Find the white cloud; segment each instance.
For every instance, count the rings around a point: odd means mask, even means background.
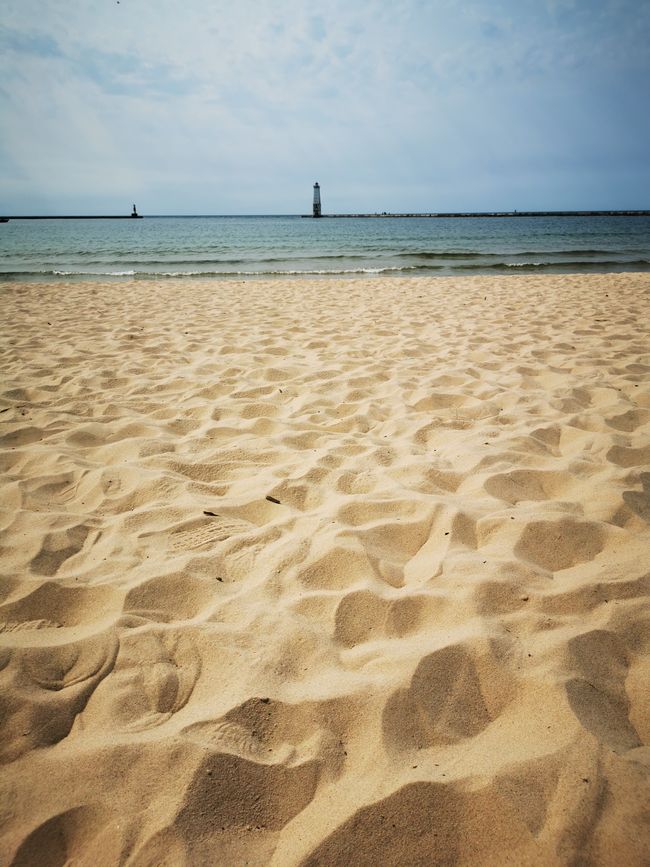
[[[551,194],[561,196],[566,186],[563,174],[553,188],[553,166],[579,152],[584,161],[610,162],[614,189],[618,158],[622,177],[630,178],[628,136],[647,135],[649,123],[633,108],[630,93],[641,96],[650,85],[647,53],[650,13],[623,1],[599,4],[562,0],[543,6],[531,0],[399,2],[331,0],[321,8],[302,0],[220,2],[163,0],[68,0],[5,0],[0,102],[7,205],[17,212],[23,200],[74,209],[95,201],[97,210],[137,194],[149,212],[293,212],[305,206],[313,179],[319,176],[332,209],[388,208],[505,207],[509,184],[519,192],[525,176],[532,197],[521,208]],[[604,130],[586,143],[575,118],[586,128]]]

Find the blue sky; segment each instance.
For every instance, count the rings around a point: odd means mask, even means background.
[[[310,211],[312,182],[321,182],[324,212],[529,209],[650,208],[650,0],[324,0],[319,4],[297,0],[183,0],[3,0],[0,29],[0,211],[6,213],[97,213],[129,210],[134,200],[142,213],[297,213]]]

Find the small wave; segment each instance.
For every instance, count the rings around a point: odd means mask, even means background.
[[[160,277],[214,276],[221,277],[248,276],[252,277],[283,276],[341,275],[350,274],[377,274],[389,272],[400,272],[421,269],[417,266],[395,266],[393,267],[334,269],[299,269],[265,270],[207,271],[180,271],[158,272],[137,272],[137,276]]]
[[[406,251],[395,254],[401,258],[410,258],[438,260],[473,259],[481,258],[488,259],[499,256],[506,256],[511,254],[505,253],[496,253],[472,251]]]
[[[76,276],[80,275],[91,276],[135,276],[137,272],[134,270],[108,271],[96,272],[98,271],[71,271],[57,270],[41,272],[36,273],[48,273],[59,276]]]
[[[363,274],[377,274],[387,272],[398,272],[414,270],[419,270],[425,266],[396,266],[392,267],[376,267],[340,269],[294,269],[272,270],[233,270],[229,271],[217,270],[148,271],[127,270],[121,271],[48,270],[12,271],[0,272],[0,279],[23,279],[31,277],[66,276],[75,276],[95,278],[108,277],[122,277],[126,276],[147,279],[156,279],[168,277],[236,277],[245,276],[254,277],[277,276],[293,276]]]
[[[266,256],[242,258],[170,258],[146,260],[142,259],[130,259],[138,266],[171,266],[175,265],[206,266],[245,265],[251,262],[263,264],[285,262],[295,260],[308,262],[312,260],[317,261],[368,259],[368,255],[351,253],[339,254],[320,254],[312,256],[296,253],[295,255],[266,257]],[[99,261],[91,264],[103,264]]]
[[[559,257],[598,256],[616,256],[621,251],[598,249],[577,249],[543,250],[506,251],[501,251],[451,250],[447,251],[439,250],[404,250],[395,254],[401,258],[411,258],[441,260],[468,260],[479,259],[492,260],[496,259],[503,260],[514,258],[541,257],[555,256]]]
[[[609,259],[607,260],[592,260],[588,261],[580,260],[563,260],[551,262],[546,261],[524,262],[508,262],[497,265],[489,265],[484,267],[492,268],[505,266],[507,268],[520,268],[532,270],[545,269],[560,268],[564,270],[568,268],[575,268],[582,270],[604,268],[623,268],[640,267],[645,268],[650,264],[650,260],[644,259],[631,260]]]
[[[434,261],[409,264],[378,265],[365,267],[333,268],[240,269],[224,270],[205,269],[167,270],[108,269],[103,271],[50,269],[0,272],[0,281],[43,280],[50,278],[81,278],[90,279],[131,278],[143,280],[173,278],[258,278],[372,275],[391,274],[418,275],[508,272],[512,270],[536,272],[550,271],[566,273],[608,272],[640,270],[645,271],[650,270],[650,259],[642,258],[625,260],[616,258],[606,258],[594,260],[574,259],[551,261],[542,258],[520,262],[505,261],[503,257],[495,261],[486,261],[483,256],[480,261],[459,261],[452,265]]]

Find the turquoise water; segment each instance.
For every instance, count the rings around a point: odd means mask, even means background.
[[[324,219],[316,220],[290,216],[272,217],[146,217],[141,220],[16,220],[0,225],[0,280],[140,279],[190,276],[217,277],[328,275],[439,275],[488,273],[650,271],[650,217],[565,217]]]

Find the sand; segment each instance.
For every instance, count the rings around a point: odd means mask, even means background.
[[[650,274],[329,281],[4,284],[0,448],[4,475],[0,612],[0,863],[16,865],[431,865],[640,865],[650,863]]]

